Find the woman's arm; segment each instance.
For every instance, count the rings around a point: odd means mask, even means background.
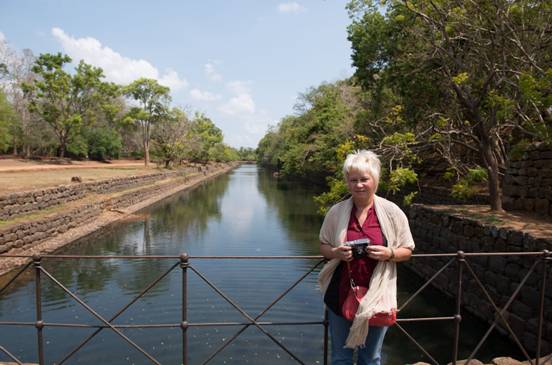
[[[370,258],[380,261],[386,261],[401,262],[409,260],[412,254],[412,250],[408,248],[404,247],[394,248],[383,246],[374,245],[370,245],[366,249]]]
[[[351,247],[342,245],[340,246],[334,247],[328,244],[320,243],[320,253],[327,259],[333,259],[337,258],[343,261],[351,261],[353,258],[352,251]]]

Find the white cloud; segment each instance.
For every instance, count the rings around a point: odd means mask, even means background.
[[[208,62],[204,67],[205,73],[208,79],[211,81],[215,82],[219,82],[223,80],[223,79],[222,75],[218,73],[213,62]]]
[[[232,81],[227,83],[227,87],[235,96],[231,97],[227,102],[223,104],[218,108],[221,113],[232,116],[236,116],[246,114],[255,114],[255,103],[248,88],[249,82],[239,81]]]
[[[246,81],[245,81],[235,80],[237,81],[232,81],[227,83],[227,87],[232,93],[237,94],[249,94],[250,92],[249,88],[250,82]]]
[[[103,69],[107,80],[122,84],[127,84],[141,77],[156,79],[161,84],[170,87],[172,92],[188,86],[188,82],[179,76],[177,72],[171,69],[167,69],[162,75],[158,69],[147,61],[142,59],[133,59],[125,57],[106,46],[103,46],[100,41],[91,37],[79,38],[75,38],[67,34],[61,28],[53,27],[51,33],[60,42],[65,52],[77,62],[81,59],[90,64]]]
[[[255,104],[250,94],[241,94],[236,96],[229,99],[229,101],[219,107],[219,111],[225,114],[234,116],[245,113],[246,114],[253,114],[255,111]]]
[[[203,91],[196,88],[195,88],[191,90],[190,91],[190,95],[194,100],[199,101],[206,101],[208,102],[217,100],[221,98],[220,95],[214,94],[210,92],[206,91]]]
[[[5,41],[6,39],[4,34],[1,32],[0,33],[0,43],[6,42]]]
[[[278,6],[278,11],[282,13],[298,13],[303,11],[307,9],[306,8],[296,2],[289,2],[285,3],[280,3]]]

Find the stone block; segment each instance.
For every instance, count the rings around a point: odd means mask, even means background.
[[[490,365],[523,365],[523,363],[510,357],[499,357],[492,359],[492,360]]]
[[[505,257],[499,256],[491,256],[489,259],[489,265],[492,271],[499,274],[503,273],[505,268],[506,262],[506,261]],[[493,280],[493,286],[495,282]]]
[[[524,198],[523,201],[523,209],[527,211],[534,211],[535,205],[535,200],[531,198]]]
[[[514,301],[511,306],[512,312],[513,313],[518,316],[522,318],[527,319],[531,317],[532,311],[530,307],[523,303],[518,300],[514,300]]]
[[[523,243],[523,239],[524,237],[523,232],[514,230],[510,230],[508,234],[507,243],[509,245],[515,246],[518,247],[522,247]]]
[[[544,215],[548,214],[549,209],[550,205],[548,199],[536,199],[535,204],[535,211],[540,214]]]

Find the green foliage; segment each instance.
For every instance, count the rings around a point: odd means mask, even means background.
[[[17,117],[13,108],[6,98],[5,94],[0,90],[0,152],[6,152],[12,144],[12,134],[13,126],[15,125]]]
[[[131,108],[124,119],[124,123],[128,124],[132,123],[138,125],[141,132],[144,152],[144,160],[146,167],[149,163],[149,146],[151,135],[152,124],[165,122],[169,117],[169,109],[168,105],[171,99],[169,94],[171,89],[161,85],[154,79],[141,78],[134,81],[122,90],[125,95],[135,100],[139,103],[139,107]]]
[[[99,115],[109,109],[114,109],[111,105],[113,99],[117,96],[118,90],[116,86],[103,82],[104,75],[101,68],[96,68],[81,61],[72,75],[64,70],[64,66],[72,61],[68,55],[56,54],[40,54],[31,70],[38,76],[30,82],[22,85],[26,96],[30,99],[29,110],[50,126],[58,140],[59,154],[62,158],[70,142],[71,154],[81,156],[86,154],[82,141],[76,137],[81,127],[90,125],[96,122]]]
[[[119,158],[122,147],[122,141],[121,137],[117,131],[111,128],[105,127],[101,128],[92,128],[86,135],[88,150],[88,157],[91,159],[101,161],[105,161]]]
[[[189,157],[193,161],[204,162],[218,158],[223,158],[224,154],[223,150],[216,146],[223,142],[223,136],[222,132],[208,117],[201,113],[196,113],[190,125],[190,140],[193,140],[193,147]]]
[[[256,151],[254,148],[250,148],[240,147],[237,151],[238,155],[238,159],[242,161],[255,161],[256,159]]]
[[[319,207],[318,212],[322,215],[326,214],[327,210],[334,204],[346,198],[349,193],[345,182],[343,178],[328,177],[327,181],[329,190],[319,195],[315,196],[314,200]]]
[[[416,191],[409,193],[404,196],[403,199],[403,204],[406,206],[410,206],[413,202],[414,198],[417,196],[418,192]]]
[[[512,147],[510,151],[510,158],[514,160],[518,160],[522,158],[524,153],[526,152],[530,144],[528,140],[527,139],[523,139],[513,146]]]
[[[87,141],[84,136],[77,132],[73,132],[69,138],[67,145],[66,150],[70,157],[78,159],[84,159],[88,158],[88,146]]]
[[[348,5],[351,21],[348,31],[352,47],[353,64],[356,68],[355,78],[369,96],[367,118],[362,131],[376,143],[382,140],[382,130],[386,131],[385,143],[402,143],[392,134],[413,132],[417,142],[407,141],[407,145],[416,145],[420,150],[431,151],[434,159],[438,155],[455,170],[465,171],[468,166],[484,163],[492,178],[488,178],[489,192],[499,191],[500,172],[508,158],[504,146],[514,145],[521,139],[552,142],[552,120],[550,111],[552,100],[552,75],[550,59],[552,43],[542,41],[542,35],[552,32],[552,15],[549,1],[508,1],[480,2],[441,0],[386,1],[382,9],[375,0],[351,0]],[[501,209],[500,195],[491,196],[491,208]],[[391,104],[403,105],[403,111],[395,119]],[[394,121],[396,131],[385,126],[390,120]],[[460,183],[455,191],[465,191]]]
[[[487,171],[483,168],[479,166],[477,166],[477,167],[469,169],[466,178],[470,183],[479,183],[487,181],[488,177],[488,175]]]
[[[398,192],[403,187],[407,185],[416,183],[418,180],[417,174],[412,170],[413,169],[400,167],[395,169],[390,172],[387,187],[388,191],[394,194]]]
[[[325,178],[340,169],[339,148],[344,142],[351,139],[356,107],[358,100],[358,89],[347,82],[341,81],[333,84],[323,84],[310,90],[301,96],[295,108],[299,114],[292,116],[288,116],[282,119],[277,127],[270,130],[259,143],[257,150],[257,161],[263,165],[268,165],[279,170],[284,175],[303,179],[318,183],[323,183]]]
[[[459,179],[457,183],[453,185],[451,195],[455,198],[462,200],[466,200],[474,196],[477,192],[476,185],[485,182],[488,178],[488,174],[486,170],[479,166],[469,169],[466,175],[460,179]]]

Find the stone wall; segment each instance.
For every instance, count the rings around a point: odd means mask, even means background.
[[[57,205],[81,199],[89,193],[97,193],[102,194],[115,192],[152,183],[161,180],[181,174],[188,174],[194,172],[206,170],[208,168],[199,166],[168,172],[161,172],[145,175],[116,178],[98,181],[57,186],[57,187],[41,189],[30,191],[15,193],[0,196],[0,220],[6,220],[29,213],[45,209]]]
[[[212,164],[212,165],[196,167],[186,170],[189,174],[185,176],[178,176],[173,174],[173,178],[165,182],[161,181],[141,188],[134,189],[116,196],[100,198],[96,202],[88,204],[79,204],[59,213],[52,213],[40,218],[17,224],[12,224],[0,229],[0,254],[5,253],[15,248],[24,248],[28,245],[35,245],[75,227],[84,224],[97,217],[105,210],[116,210],[123,209],[164,191],[168,191],[187,182],[191,179],[201,180],[202,176],[224,170],[234,166],[223,164]],[[99,182],[96,186],[104,186],[107,192],[109,184],[103,184]],[[178,174],[184,173],[181,169]],[[164,173],[164,177],[169,176]]]
[[[416,253],[453,253],[459,250],[467,252],[508,252],[552,250],[552,239],[544,238],[536,238],[530,234],[505,228],[498,228],[491,224],[480,224],[481,216],[476,219],[467,218],[443,209],[420,205],[413,205],[409,212],[411,227],[416,243]],[[506,314],[509,324],[525,346],[531,351],[536,351],[538,313],[542,275],[542,260],[534,257],[506,256],[486,256],[482,257],[467,257],[467,260],[497,305],[502,308],[535,261],[539,260],[536,272],[532,274],[510,306]],[[464,269],[462,298],[465,309],[489,323],[496,317],[492,307],[468,270]],[[552,306],[552,261],[548,270],[544,312],[546,322],[543,331],[543,353],[552,352]],[[414,258],[406,264],[425,279],[429,278],[451,259],[443,258]],[[457,269],[454,263],[435,279],[434,286],[451,297],[455,297],[457,288]]]
[[[552,216],[552,148],[541,144],[532,146],[521,156],[512,158],[503,180],[503,204],[505,209],[510,210],[522,210],[536,213],[542,216]]]

